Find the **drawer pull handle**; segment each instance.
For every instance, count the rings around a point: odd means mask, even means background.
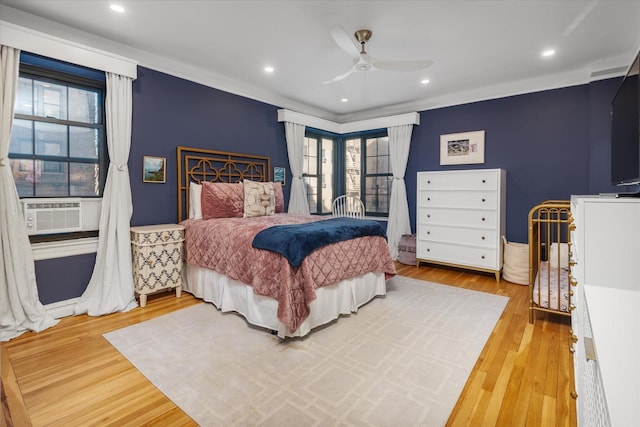
[[[425,234],[430,235],[430,231],[426,231],[428,232]]]
[[[425,250],[428,252],[430,252],[430,249],[428,248]]]
[[[483,217],[482,220],[483,221],[487,220]]]
[[[482,202],[485,202],[487,200],[484,198],[483,197]]]
[[[430,197],[429,198],[428,196],[427,201],[430,201]]]
[[[430,214],[427,214],[427,218],[430,218]]]
[[[485,240],[485,236],[483,236],[482,235],[481,240]]]
[[[482,254],[481,259],[485,259],[485,256],[483,255]]]
[[[427,184],[431,184],[431,181],[429,180],[428,179]]]
[[[482,179],[482,183],[486,183],[486,180],[484,179]]]

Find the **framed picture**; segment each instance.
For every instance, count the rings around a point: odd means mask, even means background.
[[[143,163],[143,182],[148,183],[165,183],[166,177],[166,158],[162,157],[144,156]]]
[[[285,183],[285,179],[286,175],[285,168],[283,167],[274,167],[274,175],[273,182],[280,182],[284,187]]]
[[[485,130],[477,131],[461,133],[441,135],[440,140],[440,165],[467,164],[471,164],[484,163],[484,150]]]

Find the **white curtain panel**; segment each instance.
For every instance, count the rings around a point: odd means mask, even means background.
[[[293,178],[290,193],[290,197],[288,209],[288,213],[297,214],[310,214],[305,185],[302,175],[304,163],[305,126],[300,124],[285,122],[285,129],[289,162]]]
[[[390,158],[390,162],[393,175],[389,211],[389,217],[387,227],[387,235],[390,252],[393,259],[397,260],[399,255],[398,246],[402,235],[411,233],[410,221],[406,189],[404,178],[408,159],[413,125],[407,124],[388,128]]]
[[[12,172],[8,155],[15,104],[19,67],[20,50],[0,45],[0,222],[0,253],[2,260],[0,264],[0,341],[6,341],[20,335],[28,330],[39,332],[59,322],[48,314],[39,300],[33,256]]]
[[[110,161],[103,196],[96,261],[91,279],[85,291],[76,305],[74,310],[76,314],[86,313],[95,316],[121,311],[127,311],[136,307],[132,274],[130,239],[129,235],[130,221],[133,210],[128,165],[127,164],[131,142],[132,92],[132,78],[106,72],[107,82],[106,109],[107,141]]]

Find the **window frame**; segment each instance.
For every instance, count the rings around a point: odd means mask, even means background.
[[[21,57],[19,68],[19,77],[31,79],[83,90],[90,89],[98,92],[100,110],[98,123],[92,124],[65,119],[61,119],[18,113],[14,114],[13,120],[26,120],[34,123],[50,123],[73,127],[91,129],[97,129],[99,138],[97,160],[82,157],[72,156],[69,148],[69,132],[66,139],[67,149],[67,156],[37,154],[34,146],[31,154],[9,153],[9,159],[21,160],[42,161],[47,162],[52,161],[66,164],[67,174],[67,195],[38,195],[34,190],[32,195],[20,196],[20,199],[73,197],[88,198],[102,198],[106,181],[108,162],[108,157],[106,121],[106,81],[94,79],[78,74],[58,70],[52,67],[65,68],[71,70],[83,70],[84,67],[67,64],[57,60],[30,54],[26,60]],[[99,168],[99,185],[98,194],[84,195],[70,195],[69,165],[78,164],[97,164]],[[36,66],[30,62],[40,63]],[[36,143],[35,136],[32,143]],[[35,125],[32,130],[35,134]],[[50,67],[44,64],[51,64]]]
[[[389,177],[393,178],[390,161],[390,150],[389,153],[389,173],[369,173],[367,169],[367,149],[366,145],[367,139],[376,138],[387,138],[387,146],[388,144],[388,133],[386,129],[380,129],[355,133],[343,136],[343,166],[341,170],[342,178],[345,184],[342,189],[341,193],[346,195],[346,165],[347,147],[346,140],[360,139],[360,192],[359,197],[365,205],[365,215],[372,217],[388,217],[390,211],[382,212],[375,212],[370,210],[366,199],[366,179],[369,177]],[[390,200],[390,192],[389,197]]]
[[[316,157],[316,174],[302,173],[303,179],[309,177],[314,177],[317,179],[318,189],[316,204],[316,209],[313,215],[331,215],[331,209],[327,212],[322,212],[323,188],[329,186],[335,198],[337,193],[336,174],[340,171],[336,168],[337,164],[337,157],[338,139],[335,135],[313,129],[305,129],[305,144],[307,139],[315,139],[317,148]],[[333,144],[333,153],[330,160],[333,166],[333,180],[329,183],[325,183],[323,177],[323,169],[322,152],[323,148],[322,144],[323,140],[331,140]],[[309,194],[307,194],[307,201],[309,204]],[[311,212],[311,205],[309,207]]]

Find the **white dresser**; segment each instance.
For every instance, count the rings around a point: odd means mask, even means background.
[[[506,170],[498,169],[479,169],[475,170],[440,171],[434,172],[417,172],[417,212],[416,261],[418,268],[424,262],[467,268],[487,272],[493,272],[499,282],[502,265],[502,236],[505,231]]]
[[[140,296],[140,307],[146,307],[147,295],[166,289],[176,288],[176,297],[180,297],[182,288],[182,274],[183,254],[184,226],[175,224],[162,224],[158,225],[139,226],[130,228],[132,252],[132,258],[135,292]]]
[[[577,396],[578,426],[637,426],[640,421],[640,221],[640,200],[636,199],[589,196],[572,196],[571,208],[576,230],[572,231],[571,270],[571,279],[574,295],[572,313],[572,339],[569,346],[574,354],[574,367]]]

